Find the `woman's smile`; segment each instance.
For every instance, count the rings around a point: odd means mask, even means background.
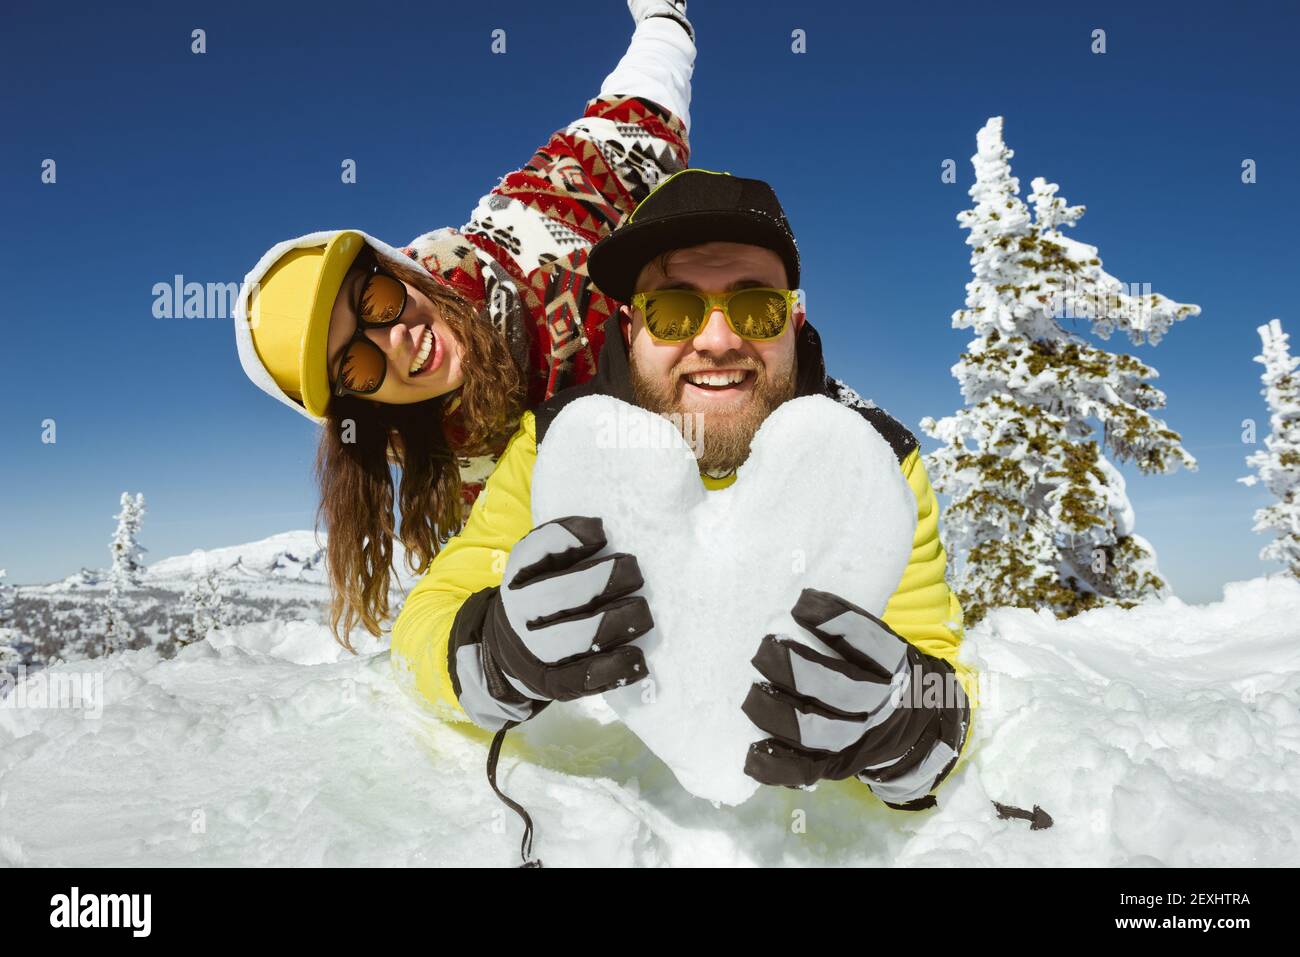
[[[435,333],[431,325],[425,329],[420,341],[420,346],[413,359],[408,373],[411,378],[416,378],[430,374],[438,369],[442,362],[444,350],[440,339]]]

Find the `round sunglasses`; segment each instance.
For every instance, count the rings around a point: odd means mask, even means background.
[[[351,338],[344,347],[337,362],[333,393],[337,396],[353,395],[364,396],[374,394],[383,384],[388,368],[388,358],[384,351],[366,335],[368,330],[387,328],[399,323],[408,301],[407,289],[403,282],[383,270],[376,259],[365,266],[369,273],[362,284],[355,306],[357,325]]]

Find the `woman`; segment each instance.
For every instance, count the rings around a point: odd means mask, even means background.
[[[465,227],[427,232],[399,250],[355,230],[314,233],[276,245],[250,271],[235,322],[241,364],[251,379],[266,392],[324,426],[316,464],[331,586],[331,628],[344,648],[356,624],[377,635],[386,616],[395,537],[403,543],[411,571],[421,570],[458,527],[524,409],[594,374],[605,322],[618,306],[589,283],[585,266],[589,248],[626,217],[657,182],[687,165],[690,85],[695,49],[684,0],[628,0],[637,25],[628,50],[579,119],[554,135],[523,168],[507,175],[477,206]],[[393,527],[394,499],[401,514],[400,530]],[[402,470],[396,489],[390,464]]]

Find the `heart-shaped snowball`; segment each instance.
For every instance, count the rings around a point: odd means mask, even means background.
[[[782,404],[762,424],[733,486],[707,492],[690,447],[670,420],[612,398],[591,395],[571,402],[555,419],[540,446],[532,481],[532,507],[535,524],[572,515],[601,517],[610,550],[635,554],[646,582],[643,590],[656,626],[637,642],[644,649],[650,677],[604,695],[628,727],[669,767],[686,790],[702,798],[733,805],[746,801],[759,785],[743,772],[748,745],[766,736],[741,711],[750,685],[761,677],[750,661],[766,633],[786,634],[830,655],[832,651],[795,624],[789,612],[806,586],[832,592],[880,616],[910,557],[917,505],[890,446],[861,415],[823,396],[801,397]]]

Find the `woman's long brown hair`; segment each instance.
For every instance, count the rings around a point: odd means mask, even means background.
[[[515,426],[522,397],[522,376],[501,335],[477,315],[473,306],[435,281],[414,263],[407,267],[384,261],[385,268],[425,293],[435,303],[462,348],[459,423],[465,435],[456,449],[451,448],[442,428],[444,403],[455,394],[407,405],[386,405],[355,396],[332,398],[315,462],[320,498],[317,522],[327,530],[327,563],[331,589],[330,626],[337,641],[351,652],[350,633],[358,623],[375,636],[390,612],[389,593],[395,538],[405,546],[407,568],[414,574],[424,569],[448,538],[461,528],[464,510],[458,458],[486,452],[497,438]],[[394,497],[400,514],[400,529],[395,528]],[[400,470],[400,484],[395,484],[394,468]]]

